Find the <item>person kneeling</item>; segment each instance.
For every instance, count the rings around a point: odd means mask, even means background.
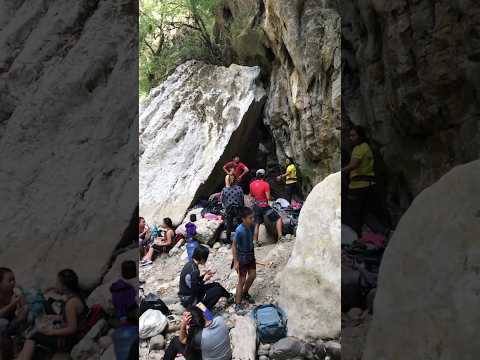
[[[227,298],[227,302],[233,302],[233,295],[228,292],[223,286],[216,282],[208,284],[206,283],[213,277],[214,273],[209,270],[201,276],[200,274],[199,265],[205,265],[208,259],[209,253],[209,249],[205,246],[199,246],[194,251],[192,258],[183,268],[180,277],[179,295],[182,306],[188,308],[200,302],[202,302],[208,309],[212,310],[216,303],[223,297]]]
[[[179,353],[185,356],[186,360],[231,360],[232,354],[228,328],[225,323],[224,319],[220,316],[212,317],[209,311],[203,304],[200,303],[196,306],[191,308],[184,314],[182,319],[179,337],[173,338],[166,350],[164,360],[174,360]]]

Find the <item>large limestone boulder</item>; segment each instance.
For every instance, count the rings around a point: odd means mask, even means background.
[[[288,327],[289,335],[308,341],[312,341],[322,338],[335,338],[340,334],[341,320],[341,289],[340,285],[341,275],[341,183],[341,177],[340,172],[329,176],[316,186],[308,196],[301,210],[295,245],[291,257],[280,278],[280,293],[279,304],[288,313]]]
[[[211,195],[207,191],[213,185],[220,185],[223,181],[221,167],[241,147],[245,146],[245,139],[249,139],[256,126],[265,97],[265,91],[259,83],[260,68],[231,65],[229,68],[209,65],[196,61],[190,61],[182,65],[160,86],[152,91],[140,108],[140,213],[147,221],[161,223],[164,217],[171,217],[176,223],[180,223],[187,209],[199,195]]]
[[[117,0],[95,1],[4,1],[0,6],[0,150],[3,155],[0,167],[0,220],[3,238],[0,242],[0,264],[13,268],[22,287],[55,285],[57,272],[63,268],[73,268],[78,274],[82,283],[91,288],[99,281],[134,212],[138,200],[136,192],[131,190],[137,188],[137,140],[135,136],[124,136],[134,129],[138,111],[136,82],[138,77],[136,28],[139,17],[133,6]]]
[[[251,317],[247,316],[235,316],[235,327],[231,330],[230,334],[232,347],[232,360],[255,360],[256,356],[257,340],[256,327],[255,323]]]
[[[368,336],[363,360],[428,359],[454,359],[471,360],[478,359],[480,344],[478,340],[478,326],[480,319],[478,291],[480,254],[478,245],[480,230],[480,160],[455,168],[418,196],[402,218],[384,255],[380,273],[373,320]]]

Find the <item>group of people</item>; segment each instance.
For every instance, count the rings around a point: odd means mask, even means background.
[[[5,360],[16,358],[22,360],[36,359],[38,350],[52,354],[59,352],[70,352],[74,345],[79,342],[89,329],[90,311],[79,285],[79,278],[73,269],[64,269],[58,272],[56,286],[42,293],[41,310],[29,315],[30,311],[25,294],[17,287],[14,273],[10,268],[0,267],[0,359]],[[114,347],[118,360],[127,360],[135,358],[135,354],[129,354],[129,350],[133,352],[135,337],[131,334],[138,334],[138,290],[131,284],[127,289],[118,287],[121,283],[130,281],[137,278],[137,264],[133,261],[127,261],[122,264],[122,278],[111,286],[112,299],[115,305],[116,321],[112,321],[117,329],[113,332]],[[127,290],[130,301],[125,301],[125,290]],[[126,330],[129,335],[127,339],[122,335]],[[124,350],[127,342],[128,351]]]

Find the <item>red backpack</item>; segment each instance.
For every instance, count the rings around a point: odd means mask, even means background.
[[[95,325],[99,320],[105,316],[105,312],[100,304],[93,304],[88,310],[85,316],[79,321],[78,336],[79,338],[83,338]]]

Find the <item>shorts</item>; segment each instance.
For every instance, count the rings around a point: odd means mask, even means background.
[[[280,217],[276,211],[274,210],[269,206],[262,207],[255,205],[254,208],[255,216],[255,220],[256,224],[263,224],[264,222],[264,216],[267,215],[269,220],[273,223],[275,223]]]
[[[249,270],[256,270],[256,260],[254,259],[253,261],[246,264],[240,264],[239,274],[241,277],[245,277],[248,274]]]
[[[169,251],[174,247],[172,246],[162,245],[153,244],[152,247],[155,250],[153,251],[160,254],[165,253],[167,253],[168,255]]]

